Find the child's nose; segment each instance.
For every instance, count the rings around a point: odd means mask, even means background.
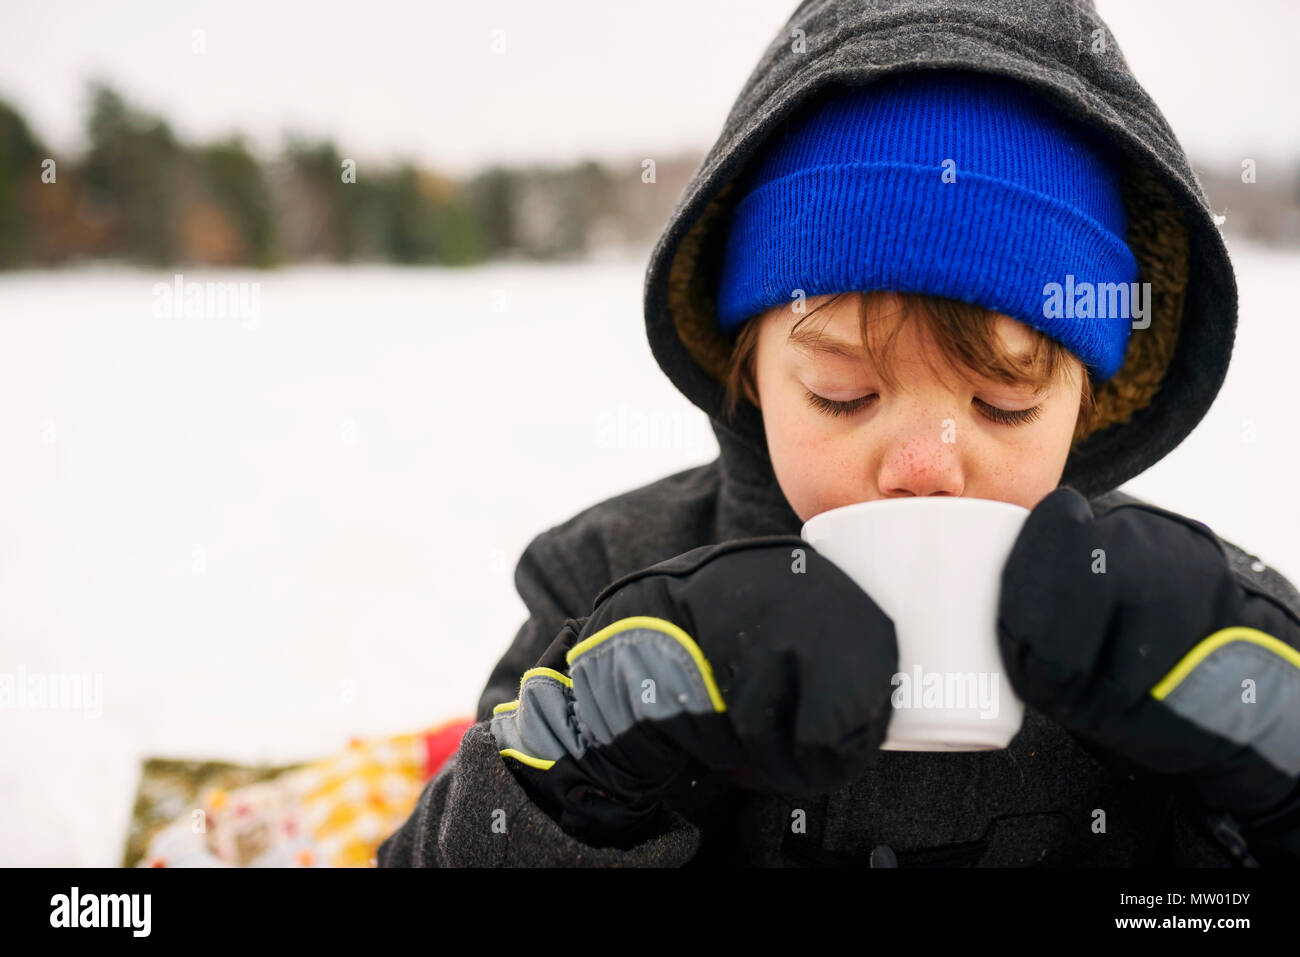
[[[945,434],[937,428],[932,436],[914,434],[893,442],[886,449],[881,461],[878,482],[881,497],[891,497],[942,495],[961,496],[964,492],[963,470],[956,442],[945,441]]]

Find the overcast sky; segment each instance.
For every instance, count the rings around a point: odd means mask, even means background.
[[[487,162],[566,162],[579,157],[652,156],[711,146],[734,99],[763,49],[797,3],[793,0],[659,0],[646,4],[591,0],[501,0],[346,3],[258,0],[95,2],[91,0],[0,0],[0,96],[13,102],[55,150],[80,150],[88,78],[107,78],[134,104],[163,115],[184,140],[207,139],[241,129],[261,152],[279,148],[285,129],[334,138],[345,156],[383,160],[404,156],[458,175]],[[1300,157],[1300,2],[1290,0],[1098,0],[1098,6],[1134,70],[1197,162],[1238,163],[1241,157]],[[193,30],[204,30],[205,54],[191,52]],[[494,29],[505,45],[494,52]]]

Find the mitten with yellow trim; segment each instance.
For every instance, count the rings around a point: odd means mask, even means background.
[[[793,794],[821,793],[860,776],[884,739],[898,654],[893,622],[855,582],[798,536],[776,535],[703,546],[614,581],[596,597],[591,615],[569,621],[536,666],[522,676],[519,699],[496,707],[491,725],[502,755],[527,793],[569,833],[592,846],[630,845],[641,828],[652,824],[665,798],[685,774],[730,770],[740,786]]]
[[[1084,741],[1149,771],[1186,777],[1219,820],[1213,824],[1220,839],[1244,863],[1300,860],[1300,621],[1279,603],[1239,583],[1220,541],[1205,524],[1143,503],[1125,503],[1098,517],[1079,492],[1063,485],[1032,509],[1003,570],[998,627],[1001,652],[1011,685],[1022,698]]]

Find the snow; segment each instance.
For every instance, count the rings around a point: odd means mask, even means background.
[[[0,865],[115,866],[119,861],[143,756],[286,762],[324,756],[349,739],[407,732],[472,710],[489,672],[527,616],[513,586],[514,563],[531,537],[604,498],[715,458],[718,449],[706,420],[662,375],[645,342],[641,300],[644,259],[554,266],[513,263],[461,270],[314,266],[269,273],[203,270],[141,271],[106,266],[0,277],[0,672],[86,673],[102,677],[102,712],[0,708]],[[1300,574],[1300,508],[1294,496],[1298,433],[1285,389],[1300,339],[1291,290],[1300,254],[1234,245],[1242,305],[1236,355],[1221,397],[1198,430],[1166,459],[1124,487],[1133,493],[1200,519],[1295,580]],[[155,316],[153,286],[193,281],[260,282],[258,318]],[[648,448],[635,446],[637,416],[658,424]]]

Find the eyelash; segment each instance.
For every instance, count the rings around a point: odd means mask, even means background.
[[[852,414],[866,407],[878,395],[872,394],[847,402],[834,402],[805,389],[805,394],[810,404],[819,411],[836,417]],[[1011,426],[1026,424],[1038,418],[1042,410],[1041,405],[1024,410],[1002,410],[976,399],[975,401],[985,410],[985,417],[999,424]]]

